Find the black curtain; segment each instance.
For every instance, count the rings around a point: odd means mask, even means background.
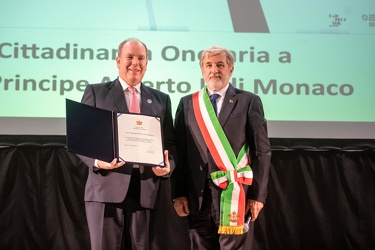
[[[255,225],[255,249],[375,249],[375,156],[374,145],[356,147],[300,147],[283,147],[273,146],[268,198],[265,207]],[[66,250],[89,249],[89,236],[86,222],[83,198],[87,172],[87,167],[73,154],[67,152],[64,143],[44,143],[32,143],[0,144],[0,249],[11,250],[57,249]],[[177,216],[170,201],[170,191],[168,179],[162,182],[162,194],[158,217],[156,238],[154,243],[155,249],[167,250],[172,249],[189,249],[189,245],[185,220]]]
[[[52,146],[18,146],[0,148],[0,249],[14,250],[27,249],[62,249],[88,249],[89,237],[86,221],[83,199],[83,193],[87,171],[83,163],[79,162],[76,156],[68,153],[64,147]]]
[[[261,249],[375,249],[375,151],[307,150],[278,151],[274,149],[272,159],[273,166],[271,169],[269,185],[269,192],[261,226],[257,228],[262,231],[257,240]]]

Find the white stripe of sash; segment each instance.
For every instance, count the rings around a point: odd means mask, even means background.
[[[212,140],[217,150],[219,155],[225,166],[222,167],[225,167],[228,171],[230,170],[234,170],[234,167],[229,159],[229,158],[217,134],[212,122],[210,118],[206,107],[203,98],[203,97],[204,90],[202,88],[199,92],[199,97],[198,99],[199,103],[199,107],[201,111],[202,117]]]

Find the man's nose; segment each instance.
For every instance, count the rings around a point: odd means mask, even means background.
[[[137,58],[133,58],[132,60],[132,64],[135,65],[136,65],[140,62],[139,61]]]
[[[219,68],[215,65],[213,65],[211,69],[213,73],[217,73]]]

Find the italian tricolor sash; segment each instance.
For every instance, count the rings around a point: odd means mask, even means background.
[[[240,151],[237,157],[236,157],[224,132],[217,118],[207,93],[206,87],[193,94],[192,98],[194,111],[197,122],[209,150],[216,164],[220,170],[215,172],[211,173],[211,178],[214,183],[222,189],[220,207],[220,224],[218,234],[244,234],[243,230],[245,211],[245,207],[246,199],[242,184],[251,185],[253,174],[249,165],[250,159],[248,146],[245,144]]]

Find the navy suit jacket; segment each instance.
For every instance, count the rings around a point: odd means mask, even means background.
[[[250,186],[244,185],[247,199],[252,199],[265,202],[267,191],[268,177],[270,164],[271,150],[267,132],[267,124],[264,114],[261,99],[256,95],[252,93],[234,88],[229,84],[218,119],[236,156],[246,142],[250,148],[252,161],[251,166],[253,173],[253,184]],[[211,172],[219,170],[214,161],[207,147],[195,118],[192,102],[192,94],[182,98],[177,109],[175,119],[175,131],[178,155],[178,162],[174,171],[171,176],[172,194],[172,199],[184,196],[188,197],[190,209],[193,213],[197,213],[201,207],[204,189],[207,177],[207,171]],[[218,209],[220,201],[220,190],[218,196],[213,198],[215,205]]]
[[[110,172],[104,176],[94,173],[93,168],[95,159],[78,155],[80,159],[89,167],[87,183],[85,189],[85,201],[90,201],[114,203],[119,203],[124,200],[128,190],[131,176],[132,168],[132,164],[126,164],[119,169],[119,172]],[[141,83],[141,114],[150,115],[161,117],[164,142],[164,148],[169,150],[169,159],[171,166],[171,172],[174,168],[174,161],[173,156],[175,153],[173,127],[173,121],[171,113],[171,104],[170,97],[166,94],[154,89],[149,88]],[[125,113],[129,112],[122,87],[118,79],[111,82],[87,85],[82,99],[82,103],[107,110]],[[150,167],[146,166],[140,166],[141,192],[140,202],[142,207],[149,208],[154,208],[157,200],[161,177],[156,176]],[[98,147],[100,147],[100,141],[98,141]]]

